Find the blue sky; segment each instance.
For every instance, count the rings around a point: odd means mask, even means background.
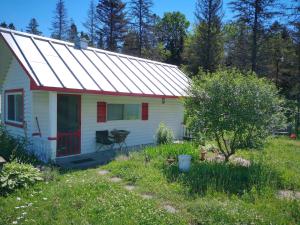
[[[13,22],[16,26],[18,30],[25,30],[30,18],[35,17],[38,21],[40,25],[40,30],[43,30],[44,35],[49,36],[50,32],[49,29],[51,26],[51,22],[53,14],[57,0],[0,0],[0,7],[1,11],[0,18],[0,22],[4,21],[8,23]],[[153,0],[154,3],[153,12],[161,16],[168,11],[179,11],[186,15],[187,19],[192,23],[194,22],[194,12],[195,4],[196,0]],[[79,31],[83,30],[82,24],[85,20],[90,0],[65,0],[67,11],[68,9],[68,16],[74,20],[78,27]],[[223,10],[225,14],[224,20],[227,21],[231,19],[233,15],[231,11],[228,7],[228,3],[231,0],[224,0],[223,5]],[[280,0],[282,1],[289,2],[293,0]]]

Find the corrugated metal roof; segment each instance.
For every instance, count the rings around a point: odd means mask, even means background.
[[[114,93],[122,95],[159,96],[173,97],[186,96],[186,91],[189,85],[189,78],[177,68],[177,66],[121,54],[111,52],[94,48],[80,49],[75,49],[73,43],[66,42],[25,33],[2,28],[0,28],[0,34],[13,52],[30,77],[37,89],[42,88],[70,90],[92,91],[96,93]]]

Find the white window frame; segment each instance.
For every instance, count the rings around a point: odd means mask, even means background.
[[[23,91],[12,91],[8,90],[6,91],[5,92],[5,116],[5,121],[8,125],[12,125],[23,126],[24,122],[24,95]],[[9,105],[8,98],[10,96],[14,95],[12,96],[20,95],[22,99],[22,107],[21,111],[23,115],[22,116],[22,121],[12,120],[8,119],[8,109],[9,111],[8,103]],[[14,102],[15,106],[14,116],[16,119],[17,115],[17,109],[16,111],[17,105],[15,100]]]
[[[142,105],[139,103],[107,103],[107,107],[106,114],[107,121],[136,121],[141,120]],[[109,105],[139,105],[139,117],[136,119],[129,119],[113,120],[109,120]],[[124,113],[123,116],[124,118]]]

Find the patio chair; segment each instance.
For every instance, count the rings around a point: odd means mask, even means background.
[[[103,148],[106,147],[108,148],[104,150],[113,149],[113,147],[115,143],[114,138],[110,136],[109,135],[109,131],[107,130],[103,130],[101,131],[96,131],[96,143],[99,144],[98,149],[97,147],[97,151],[99,151]]]
[[[115,143],[119,145],[119,149],[122,150],[125,145],[125,149],[127,149],[126,139],[130,132],[125,130],[112,130],[111,133],[113,136]]]

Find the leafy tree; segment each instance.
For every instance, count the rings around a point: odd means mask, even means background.
[[[137,39],[138,45],[137,44],[138,54],[140,56],[142,56],[143,49],[144,49],[149,46],[148,45],[149,37],[151,34],[152,26],[151,22],[152,18],[153,15],[151,11],[151,6],[152,8],[153,4],[152,0],[131,0],[130,3],[130,14],[132,18],[133,21],[130,23],[133,25],[133,29],[137,35]]]
[[[222,15],[221,10],[222,4],[222,0],[198,0],[196,6],[196,10],[195,14],[197,19],[197,24],[194,29],[194,33],[189,37],[186,43],[185,59],[188,64],[188,69],[194,74],[198,73],[198,68],[201,67],[205,71],[210,72],[215,70],[221,64],[223,56],[223,43],[221,17]]]
[[[32,18],[29,23],[27,27],[26,28],[26,32],[37,35],[41,35],[43,33],[38,29],[39,25],[36,19],[34,18]]]
[[[243,148],[254,147],[263,142],[263,141],[275,127],[280,126],[284,118],[281,106],[282,102],[279,96],[275,85],[263,78],[259,78],[254,74],[251,73],[243,74],[236,70],[221,70],[206,76],[202,71],[193,81],[189,93],[189,97],[185,99],[185,104],[189,125],[196,134],[200,132],[210,138],[212,138],[217,142],[220,152],[224,155],[226,162],[235,153],[238,148]]]
[[[164,45],[166,50],[170,52],[169,56],[166,60],[166,62],[174,64],[179,65],[182,63],[182,54],[184,45],[184,41],[187,35],[187,30],[189,26],[189,22],[186,18],[185,15],[179,12],[169,12],[164,14],[163,18],[161,19],[157,25],[157,31],[159,38],[160,42]]]
[[[230,4],[233,11],[237,14],[236,16],[239,20],[244,21],[247,25],[251,27],[252,32],[251,53],[251,68],[253,72],[258,72],[257,66],[258,58],[258,52],[261,45],[261,39],[263,32],[264,25],[277,14],[276,7],[277,0],[233,0]]]
[[[123,0],[99,0],[97,7],[97,19],[101,22],[101,26],[100,30],[103,36],[104,47],[109,50],[114,51],[118,50],[121,46],[123,42],[125,35],[127,31],[127,22],[125,8],[126,4],[121,1]]]
[[[94,2],[94,0],[91,0],[90,3],[89,9],[87,14],[87,18],[85,22],[83,25],[87,30],[87,31],[89,38],[90,42],[89,45],[92,46],[96,46],[97,40],[97,28],[98,30],[97,23],[96,6]]]
[[[68,41],[73,42],[75,42],[78,35],[78,32],[76,24],[75,25],[74,21],[71,20],[71,24],[68,34]]]
[[[57,39],[62,40],[66,40],[68,36],[68,32],[69,28],[67,16],[67,11],[65,7],[65,3],[64,0],[58,0],[55,11],[54,10],[54,15],[52,23],[52,29],[51,27],[52,32],[51,37]]]

